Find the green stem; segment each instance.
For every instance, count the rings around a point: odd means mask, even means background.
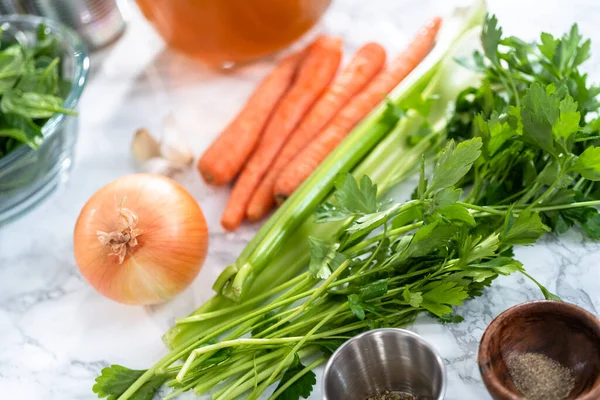
[[[253,370],[249,371],[241,377],[233,384],[228,387],[225,387],[213,395],[214,400],[219,400],[234,399],[251,388],[257,384],[255,383],[265,379],[277,366],[274,365],[258,373]],[[250,380],[251,377],[254,377],[254,379]]]
[[[352,257],[360,253],[367,248],[372,244],[382,239],[383,234],[379,234],[372,237],[368,238],[343,251],[346,252]],[[390,237],[397,237],[406,233],[410,231],[418,228],[423,225],[422,221],[416,223],[402,227],[397,228],[388,231],[387,236]]]
[[[223,308],[217,311],[199,314],[195,314],[193,318],[189,317],[176,319],[176,323],[185,323],[203,321],[217,317],[230,314],[244,309],[250,306],[261,303],[272,296],[289,288],[295,285],[308,277],[309,273],[305,273],[292,279],[287,282],[272,289],[259,296],[253,298],[242,304],[231,307]]]
[[[536,181],[531,187],[516,203],[516,205],[520,205],[527,204],[531,197],[535,195],[535,194],[539,189],[539,185]]]
[[[250,361],[247,365],[248,372],[240,378],[234,383],[216,392],[213,397],[226,399],[230,393],[236,392],[238,388],[243,386],[242,384],[250,379],[255,385],[259,380],[259,376],[256,372],[258,366],[265,364],[273,359],[283,356],[286,351],[285,349],[281,349]],[[318,351],[316,347],[312,346],[299,351],[298,355],[300,358],[309,357]],[[236,396],[230,398],[234,399]],[[273,356],[274,353],[276,357]],[[232,374],[229,374],[230,377]]]
[[[295,312],[282,319],[264,331],[266,333],[271,331],[291,320],[305,311],[308,307],[315,299],[320,298],[323,293],[327,290],[329,285],[350,265],[350,261],[346,260],[321,284],[311,295]]]
[[[236,264],[231,264],[225,268],[217,278],[215,282],[212,287],[214,291],[218,293],[224,289],[225,285],[227,285],[230,279],[238,273],[238,268]]]
[[[328,360],[326,357],[321,357],[310,364],[304,368],[273,393],[269,398],[269,400],[275,400],[286,390],[303,376]]]
[[[273,337],[272,335],[276,335],[275,337],[282,337],[292,333],[293,332],[298,332],[302,328],[318,322],[323,318],[323,315],[320,313],[308,319],[304,320],[304,319],[298,322],[295,321],[293,325],[287,326],[279,330],[273,334],[269,335],[269,337]],[[343,320],[348,317],[353,315],[350,311],[341,313],[337,317],[336,315],[336,320]]]
[[[554,193],[554,190],[562,178],[563,174],[561,174],[541,195],[526,208],[526,210],[530,210],[532,209],[534,205],[541,204],[551,195]]]
[[[387,236],[387,218],[386,220],[383,224],[383,231],[382,236],[377,247],[376,248],[371,254],[369,258],[362,264],[360,268],[357,272],[359,274],[367,268],[369,267],[369,266],[372,262],[381,249],[384,243],[384,240]]]
[[[505,203],[510,202],[516,198],[518,198],[528,191],[526,190],[528,189],[523,189],[518,192],[511,195],[501,200],[501,203]]]
[[[140,377],[119,396],[117,400],[126,400],[135,394],[136,391],[155,375],[155,371],[160,367],[164,365],[170,358],[170,354],[169,354],[160,360],[154,365],[145,371]]]
[[[582,142],[591,140],[595,140],[600,139],[600,136],[587,136],[589,137],[578,138],[573,141],[576,142]]]
[[[594,201],[589,201],[572,203],[557,205],[548,206],[542,207],[538,207],[532,208],[532,211],[538,212],[551,211],[563,209],[576,208],[580,207],[595,206],[600,206],[600,200],[596,200]]]
[[[221,366],[212,371],[202,374],[201,379],[194,388],[194,393],[199,396],[203,394],[214,386],[232,376],[244,371],[253,366],[256,361],[270,360],[270,359],[278,357],[281,350],[277,350],[255,359],[250,355],[244,358],[232,365],[229,364]]]
[[[584,177],[580,177],[580,178],[576,183],[573,188],[576,191],[580,189],[582,185],[586,182],[586,179]]]
[[[296,344],[289,352],[287,356],[278,364],[276,369],[271,374],[268,379],[261,384],[248,398],[250,400],[256,400],[260,394],[264,392],[268,386],[272,383],[283,370],[288,365],[293,361],[293,358],[298,350],[326,323],[340,311],[348,305],[344,303],[333,309],[300,340]]]
[[[500,215],[504,215],[507,213],[504,211],[500,211],[495,209],[491,207],[474,205],[472,204],[460,202],[456,202],[456,204],[460,205],[466,208],[473,210],[485,212],[489,214]]]
[[[286,338],[264,339],[255,339],[251,338],[245,339],[239,339],[223,341],[215,344],[202,347],[193,350],[190,354],[176,377],[177,382],[181,382],[185,376],[191,365],[197,356],[225,348],[246,345],[273,345],[298,342],[303,337],[288,337]]]

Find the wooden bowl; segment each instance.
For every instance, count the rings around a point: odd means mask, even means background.
[[[567,399],[592,400],[600,400],[600,321],[589,312],[572,304],[555,301],[532,301],[515,306],[503,312],[490,323],[481,340],[478,353],[478,364],[485,386],[495,400],[516,400],[524,398],[511,380],[506,361],[516,353],[540,353],[560,363],[572,371],[576,384]]]

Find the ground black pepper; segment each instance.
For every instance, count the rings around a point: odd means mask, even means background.
[[[509,358],[508,363],[509,371],[512,379],[515,385],[524,396],[526,400],[565,400],[574,386],[574,379],[570,370],[556,361],[549,358],[544,355],[535,353],[522,353],[516,354]]]

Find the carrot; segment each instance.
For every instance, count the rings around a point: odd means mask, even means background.
[[[256,221],[264,217],[274,207],[273,189],[276,179],[280,172],[331,119],[351,98],[368,84],[384,65],[386,57],[385,49],[377,43],[368,43],[360,48],[349,63],[335,79],[326,91],[313,106],[290,136],[267,173],[254,193],[246,211],[247,218],[251,221]]]
[[[289,135],[295,128],[307,111],[323,92],[334,76],[341,60],[341,39],[336,37],[320,36],[310,47],[308,53],[299,70],[294,84],[282,99],[268,122],[257,148],[245,166],[235,184],[221,221],[224,228],[231,231],[237,229],[244,217],[248,203],[254,191]]]
[[[437,17],[423,27],[409,45],[392,63],[388,68],[380,72],[370,84],[344,107],[339,112],[330,122],[281,172],[275,182],[273,194],[278,202],[285,200],[317,167],[326,157],[364,117],[420,63],[433,47],[437,33],[441,24],[441,19]]]
[[[230,182],[239,172],[259,141],[261,133],[268,120],[270,114],[279,100],[288,90],[291,86],[304,54],[302,51],[290,55],[283,59],[279,64],[260,84],[249,99],[244,107],[227,127],[205,152],[198,162],[197,167],[201,175],[208,184],[217,185],[224,185]]]

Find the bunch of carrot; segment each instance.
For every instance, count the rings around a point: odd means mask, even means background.
[[[342,55],[342,39],[330,36],[320,36],[304,50],[284,58],[259,86],[241,111],[198,161],[198,170],[208,184],[225,185],[237,178],[221,221],[224,228],[231,231],[236,230],[245,218],[254,222],[267,215],[276,204],[291,195],[297,188],[361,120],[424,59],[434,45],[442,19],[435,18],[422,28],[406,49],[386,67],[386,51],[378,43],[368,43],[360,48],[336,77]]]

